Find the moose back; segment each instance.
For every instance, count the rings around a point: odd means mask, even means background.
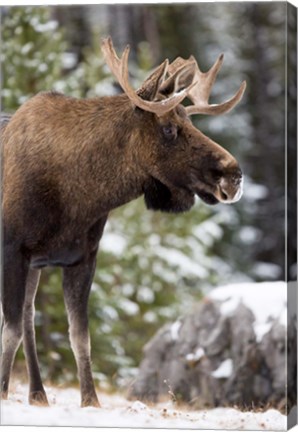
[[[82,406],[100,406],[92,379],[88,325],[87,306],[98,246],[109,212],[113,209],[143,195],[148,209],[177,213],[189,210],[194,203],[196,194],[207,204],[236,202],[242,195],[242,173],[236,160],[230,153],[206,136],[192,125],[190,116],[196,114],[218,115],[231,110],[241,99],[245,89],[245,81],[232,99],[220,104],[209,105],[208,101],[211,90],[223,60],[222,54],[208,72],[202,73],[193,56],[186,60],[179,57],[170,64],[167,59],[147,78],[136,92],[130,85],[128,77],[128,46],[120,59],[115,52],[111,38],[102,41],[102,50],[107,63],[123,90],[123,94],[107,97],[79,100],[54,92],[40,93],[22,105],[11,118],[4,118],[1,131],[2,169],[3,261],[3,277],[2,300],[3,318],[1,372],[1,397],[7,399],[11,371],[17,349],[23,341],[30,382],[29,399],[31,404],[49,404],[40,376],[36,350],[34,324],[34,301],[41,270],[44,266],[61,266],[63,270],[63,288],[68,317],[71,346],[76,360],[81,389]],[[193,103],[185,108],[181,103],[186,97]]]

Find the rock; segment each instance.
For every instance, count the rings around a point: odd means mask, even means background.
[[[267,404],[285,410],[286,364],[285,348],[286,324],[277,316],[263,324],[263,332],[260,332],[260,324],[256,332],[256,318],[250,307],[242,301],[235,302],[228,312],[223,306],[223,301],[209,297],[200,302],[193,313],[184,316],[175,322],[162,327],[144,348],[144,357],[140,365],[138,376],[131,387],[129,397],[156,402],[166,396],[176,401],[186,402],[197,408],[224,406],[237,406],[241,408],[263,407]],[[291,333],[290,328],[288,344],[295,346],[296,328]],[[288,367],[293,369],[288,374],[294,374],[295,360],[288,358]]]

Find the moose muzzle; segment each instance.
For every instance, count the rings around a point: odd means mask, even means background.
[[[241,170],[238,168],[235,173],[231,173],[221,177],[218,184],[217,189],[214,194],[218,201],[222,203],[228,204],[237,202],[241,197],[243,193],[243,178]]]

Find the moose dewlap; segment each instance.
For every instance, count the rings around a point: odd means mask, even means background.
[[[90,349],[87,312],[88,297],[94,272],[97,249],[109,211],[142,195],[149,209],[178,213],[191,209],[197,195],[208,204],[236,202],[242,195],[242,174],[237,161],[232,155],[193,126],[188,116],[200,113],[214,115],[228,112],[240,101],[245,89],[245,81],[232,99],[212,106],[208,102],[210,93],[223,59],[222,54],[209,71],[203,74],[193,56],[186,60],[179,57],[171,65],[166,59],[149,77],[136,92],[130,85],[128,78],[128,46],[119,60],[114,50],[111,38],[102,41],[102,50],[106,61],[125,93],[108,97],[79,100],[56,93],[41,93],[26,102],[11,118],[7,117],[2,121],[3,189],[3,289],[2,296],[4,321],[2,338],[1,379],[1,392],[4,399],[8,396],[9,379],[16,352],[22,339],[30,378],[29,402],[33,404],[48,404],[39,371],[34,332],[34,301],[42,266],[59,266],[63,267],[63,288],[69,323],[70,340],[77,364],[81,388],[82,406],[99,406],[91,372]],[[185,108],[180,104],[187,97],[193,104]]]

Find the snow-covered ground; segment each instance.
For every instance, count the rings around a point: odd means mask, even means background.
[[[65,426],[95,427],[152,428],[190,429],[203,430],[209,429],[228,430],[270,430],[275,431],[286,430],[286,416],[275,410],[271,409],[265,412],[243,412],[230,408],[219,408],[201,411],[188,410],[184,408],[176,407],[170,402],[148,405],[138,401],[128,401],[121,395],[98,394],[103,408],[80,408],[80,395],[78,389],[70,389],[46,388],[51,407],[33,407],[28,405],[27,398],[28,389],[26,385],[20,384],[13,384],[9,399],[1,402],[1,425]]]

